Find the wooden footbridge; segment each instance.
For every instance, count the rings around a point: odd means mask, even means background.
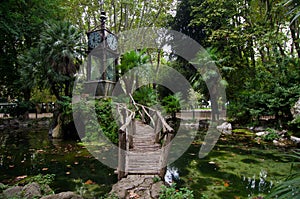
[[[174,136],[174,130],[170,127],[162,116],[160,112],[151,108],[135,103],[132,98],[135,111],[130,110],[125,106],[121,104],[117,104],[117,109],[123,124],[119,130],[119,143],[118,166],[118,178],[119,180],[128,175],[158,175],[163,178],[165,172],[170,145],[169,144]]]

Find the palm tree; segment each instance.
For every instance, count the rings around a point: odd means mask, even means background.
[[[56,96],[59,106],[56,107],[54,114],[53,119],[49,133],[56,138],[60,138],[74,136],[74,123],[72,122],[71,99],[72,90],[76,72],[79,70],[83,53],[82,34],[77,28],[68,22],[62,21],[58,22],[46,24],[45,29],[41,34],[39,44],[39,52],[42,59],[39,70],[42,77],[40,79],[44,85],[50,88],[51,92]]]
[[[74,76],[79,69],[81,61],[83,54],[83,45],[81,41],[82,37],[81,32],[77,30],[75,26],[74,26],[68,22],[61,21],[63,22],[58,22],[46,24],[46,28],[41,34],[39,45],[40,54],[43,58],[42,63],[42,69],[46,75],[45,77],[46,83],[50,86],[51,90],[58,100],[61,100],[61,96],[71,96],[73,86]]]
[[[284,0],[284,6],[288,8],[288,14],[292,15],[292,19],[291,23],[292,23],[300,17],[300,4],[299,0]]]
[[[131,71],[130,76],[126,75],[124,75],[132,69],[136,67],[142,66],[142,65],[147,63],[149,60],[149,56],[146,55],[146,51],[145,50],[137,51],[133,50],[126,53],[121,57],[121,62],[119,66],[118,64],[118,71],[120,72],[119,76],[122,77],[123,82],[124,80],[126,92],[128,94],[135,90],[133,89],[139,87],[139,79],[140,77],[132,72]]]

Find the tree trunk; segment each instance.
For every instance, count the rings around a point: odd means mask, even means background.
[[[30,103],[31,93],[31,89],[26,89],[23,91],[24,95],[24,101],[27,102],[28,106]],[[25,114],[24,112],[22,117],[25,119],[29,119],[29,110],[27,110],[26,112],[25,110]],[[31,107],[26,107],[29,108]]]
[[[300,57],[300,49],[299,38],[299,34],[297,30],[296,21],[294,21],[290,26],[291,34],[293,41],[293,43],[295,47],[298,57],[299,59]]]

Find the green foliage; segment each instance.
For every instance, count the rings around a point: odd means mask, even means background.
[[[218,67],[226,87],[226,96],[229,103],[228,112],[228,116],[237,123],[244,124],[258,125],[259,119],[262,116],[274,115],[277,122],[277,127],[286,127],[291,118],[290,108],[300,96],[300,89],[299,84],[300,78],[299,67],[299,58],[300,54],[299,43],[299,36],[295,33],[299,31],[299,25],[297,20],[290,24],[291,19],[286,15],[287,7],[289,11],[294,17],[299,11],[299,6],[294,0],[254,1],[245,1],[241,0],[233,1],[220,0],[200,1],[187,0],[180,3],[173,27],[182,32],[187,34],[205,46],[210,57]],[[209,72],[202,76],[195,74],[191,79],[194,87],[197,91],[201,91],[206,99],[215,93],[208,93],[204,80],[214,76],[214,74]],[[209,63],[205,56],[199,57],[196,61],[204,64]],[[187,64],[186,64],[179,57],[177,62],[185,69]],[[285,30],[292,32],[288,35]],[[209,91],[214,92],[215,87]]]
[[[14,117],[14,116],[18,117],[21,116],[27,112],[32,111],[30,112],[34,112],[35,111],[35,107],[33,103],[29,101],[21,101],[17,103],[17,106],[13,107],[11,107],[6,111],[11,114],[10,115]]]
[[[146,51],[145,49],[141,51],[131,51],[127,52],[123,55],[121,60],[121,64],[117,66],[118,68],[121,72],[121,74],[125,74],[127,72],[131,69],[135,67],[141,66],[141,65],[146,63],[149,59],[149,56],[146,55]]]
[[[97,115],[98,121],[101,127],[101,129],[104,135],[113,143],[117,144],[118,142],[118,124],[117,126],[114,116],[113,118],[113,114],[112,109],[113,109],[112,100],[108,98],[106,99],[100,99],[95,105],[95,110]]]
[[[36,47],[40,34],[44,29],[44,22],[51,20],[62,20],[62,15],[61,0],[34,0],[28,1],[10,0],[8,1],[1,1],[0,8],[0,16],[1,14],[0,23],[0,44],[1,48],[0,59],[0,84],[3,85],[0,89],[2,95],[6,97],[10,96],[12,98],[21,97],[28,91],[23,88],[32,86],[33,78],[25,78],[33,76],[25,74],[24,73],[23,67],[27,67],[21,59],[23,55],[28,53],[32,47]],[[38,60],[33,58],[33,63],[38,63]]]
[[[155,90],[151,87],[144,86],[135,91],[133,97],[136,102],[143,105],[150,107],[156,104],[157,102],[157,95]]]
[[[300,16],[300,6],[298,1],[296,0],[284,0],[283,3],[284,3],[283,6],[284,6],[288,9],[288,13],[286,13],[292,16],[291,24],[292,23],[297,20]]]
[[[268,141],[272,141],[277,139],[280,138],[280,137],[276,130],[275,129],[267,128],[266,131],[268,131],[268,134],[264,135],[262,138],[263,140]]]
[[[85,134],[82,140],[84,142],[88,142],[93,144],[98,143],[98,145],[102,134],[108,138],[111,142],[117,144],[118,142],[118,126],[115,120],[113,113],[113,109],[112,100],[108,98],[106,99],[103,98],[99,99],[86,101],[82,100],[80,102],[73,105],[74,115],[81,117],[76,110],[81,110],[87,118],[84,118],[85,126]],[[97,118],[93,118],[91,112],[95,112]]]
[[[270,194],[265,198],[269,199],[274,198],[280,199],[291,198],[299,198],[300,196],[300,150],[296,150],[295,153],[296,154],[291,156],[295,158],[295,162],[292,165],[291,169],[291,173],[286,179],[286,180],[278,185],[277,185],[272,189]]]
[[[118,196],[113,193],[114,194],[107,194],[105,195],[100,197],[99,199],[118,199]]]
[[[165,27],[175,6],[174,1],[172,0],[143,1],[129,0],[124,1],[106,0],[104,4],[101,6],[106,12],[108,17],[109,17],[106,23],[110,30],[115,33],[119,33],[121,31],[126,31],[131,30],[136,28],[147,27]],[[76,24],[82,29],[87,31],[93,29],[95,26],[100,25],[100,10],[99,6],[98,1],[78,0],[74,0],[70,1],[66,1],[64,6],[67,19],[72,20],[73,23]]]
[[[181,110],[181,105],[182,105],[184,101],[182,99],[181,93],[175,93],[174,95],[170,95],[162,99],[163,106],[166,112],[171,114],[174,119],[176,117],[176,113]]]
[[[157,176],[156,176],[154,177],[153,178],[153,182],[155,183],[161,181],[161,178]]]
[[[159,195],[159,199],[192,199],[194,198],[193,191],[192,191],[185,187],[185,188],[176,189],[176,185],[174,182],[170,187],[164,186],[162,186],[161,194]]]
[[[53,183],[55,176],[55,174],[49,174],[41,175],[43,174],[38,174],[38,175],[30,177],[28,180],[28,184],[29,183],[35,182],[41,185],[51,185],[49,184]]]
[[[73,117],[72,112],[73,114],[72,107],[72,99],[70,97],[66,96],[62,96],[60,100],[57,101],[57,106],[56,108],[59,113],[61,113],[60,121],[61,123],[61,127],[63,131],[65,131],[72,125],[73,121]],[[54,118],[55,120],[55,117]]]
[[[289,121],[289,126],[296,131],[298,130],[299,132],[300,126],[300,115],[297,116],[297,117],[290,122]]]
[[[8,185],[2,184],[1,182],[0,187],[0,191],[4,190],[8,188]]]
[[[84,54],[84,49],[82,41],[82,32],[69,22],[63,21],[58,22],[46,23],[46,27],[42,33],[41,32],[38,48],[41,60],[39,60],[41,64],[38,66],[37,70],[39,71],[42,78],[39,79],[41,85],[47,85],[51,90],[58,100],[63,96],[71,96],[72,91],[73,87],[74,76],[79,69],[81,62],[82,55]]]

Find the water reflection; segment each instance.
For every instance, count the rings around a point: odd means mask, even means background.
[[[273,184],[272,180],[267,179],[268,175],[268,174],[267,170],[263,169],[261,169],[257,178],[255,174],[251,177],[242,176],[243,182],[246,183],[246,188],[248,191],[249,192],[248,197],[250,197],[257,194],[269,192],[271,189],[273,185]]]
[[[73,180],[77,179],[84,182],[90,179],[103,187],[105,191],[109,190],[111,185],[116,182],[116,177],[114,174],[114,170],[103,165],[91,156],[85,148],[74,141],[66,141],[52,140],[48,138],[48,133],[47,128],[35,131],[20,131],[0,132],[0,182],[7,184],[14,184],[19,178],[17,177],[26,175],[31,176],[39,174],[56,174],[54,185],[54,190],[64,191],[76,189],[76,185]]]

